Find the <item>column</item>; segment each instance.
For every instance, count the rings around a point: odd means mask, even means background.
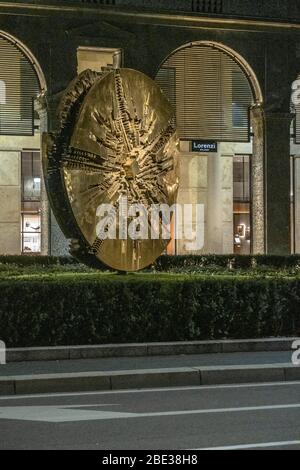
[[[205,245],[203,249],[199,251],[192,252],[187,249],[187,244],[191,242],[185,238],[178,240],[176,244],[177,248],[177,254],[183,255],[200,254],[206,253],[208,240],[207,233],[207,225],[206,221],[207,213],[207,155],[202,155],[190,152],[189,142],[183,142],[182,140],[180,148],[181,152],[179,161],[180,181],[177,203],[181,205],[182,209],[184,204],[201,204],[204,206],[205,214]],[[193,229],[196,230],[196,224],[195,215],[194,213],[193,222]],[[179,231],[183,230],[183,225],[177,225]]]
[[[0,254],[13,255],[20,255],[21,249],[21,226],[20,222],[21,208],[21,189],[20,178],[21,156],[20,152],[0,149],[0,227]]]
[[[293,115],[289,113],[273,112],[264,112],[265,130],[265,188],[266,192],[265,196],[266,234],[266,250],[268,254],[283,255],[291,254],[291,228],[290,205],[290,126]]]
[[[294,206],[295,204],[294,212],[295,216],[294,225],[294,237],[295,253],[300,253],[300,155],[295,155],[294,160]]]
[[[42,176],[41,183],[41,254],[46,256],[50,254],[50,205],[48,199],[44,179]],[[47,132],[48,128],[48,119],[46,102],[43,95],[35,101],[35,108],[39,116],[40,120],[41,149],[41,154],[43,151],[43,134]]]
[[[264,254],[266,249],[265,244],[265,188],[264,175],[265,171],[264,144],[265,140],[264,123],[264,114],[262,106],[254,106],[251,111],[251,122],[254,135],[253,146],[253,152],[251,162],[251,175],[252,197],[252,248],[253,254]]]
[[[68,241],[65,236],[61,230],[53,213],[48,202],[49,211],[49,215],[47,219],[49,224],[48,231],[49,235],[48,246],[49,253],[53,256],[65,256],[69,255],[69,245]],[[57,95],[53,96],[47,96],[47,131],[52,131],[56,129],[58,124],[57,121],[57,110],[60,101],[61,95]]]
[[[233,215],[233,161],[234,155],[227,154],[222,154],[221,158],[222,174],[222,188],[221,192],[222,214],[222,254],[231,254],[234,252]]]

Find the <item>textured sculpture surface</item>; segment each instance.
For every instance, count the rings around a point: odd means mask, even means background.
[[[170,206],[175,202],[178,188],[177,167],[178,138],[173,124],[174,118],[172,107],[154,82],[143,74],[134,70],[120,69],[102,75],[87,71],[71,84],[62,101],[60,113],[61,129],[56,135],[52,135],[45,152],[44,169],[51,202],[59,222],[68,238],[74,239],[73,250],[87,254],[90,259],[94,257],[110,267],[123,271],[133,271],[141,269],[149,265],[165,250],[169,240],[160,239],[151,239],[151,221],[149,216],[148,238],[140,239],[105,239],[97,233],[97,216],[99,207],[110,204],[114,213],[120,214],[124,209],[122,203],[125,197],[129,205],[142,204],[150,213],[153,206],[163,204]]]

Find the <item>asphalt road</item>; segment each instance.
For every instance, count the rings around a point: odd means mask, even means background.
[[[105,392],[31,396],[0,397],[0,449],[96,449],[113,450],[181,450],[221,448],[230,449],[287,449],[300,450],[300,383],[239,385],[139,391]]]

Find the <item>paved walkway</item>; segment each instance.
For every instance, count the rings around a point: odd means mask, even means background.
[[[91,372],[119,371],[157,369],[168,369],[185,367],[224,366],[254,365],[286,364],[291,363],[292,352],[256,352],[254,353],[229,353],[197,355],[168,356],[148,357],[110,358],[72,360],[11,363],[0,366],[0,376],[3,377],[23,375],[51,374]]]

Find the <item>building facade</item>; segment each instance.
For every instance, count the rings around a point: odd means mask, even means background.
[[[287,254],[300,253],[300,108],[291,101],[293,83],[300,75],[300,1],[276,0],[177,0],[18,0],[13,2],[0,0],[0,254],[67,254],[68,245],[51,212],[44,187],[41,167],[42,137],[46,131],[55,131],[57,124],[57,109],[62,93],[77,74],[88,68],[98,71],[108,68],[117,60],[125,67],[139,70],[156,80],[174,106],[180,141],[180,183],[178,203],[202,203],[205,209],[204,222],[205,234],[204,247],[199,253],[252,253]],[[188,252],[185,239],[170,244],[169,253],[184,254]]]

